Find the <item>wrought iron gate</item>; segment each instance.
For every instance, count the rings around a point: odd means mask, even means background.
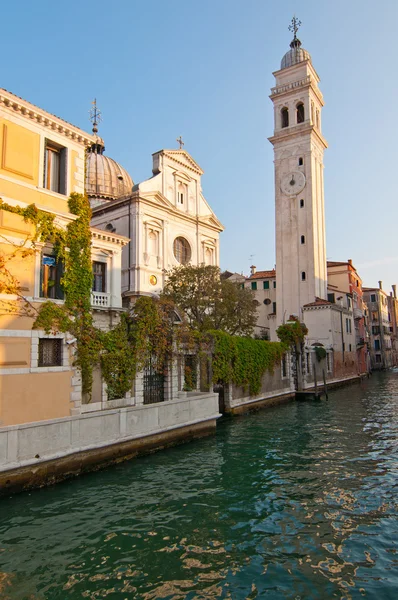
[[[162,372],[156,370],[152,361],[150,361],[145,368],[143,372],[143,390],[144,404],[149,404],[161,402],[165,401],[164,394],[164,388],[165,378]]]

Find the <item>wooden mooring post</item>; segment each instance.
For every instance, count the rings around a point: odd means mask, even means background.
[[[325,369],[323,369],[323,375],[324,391],[326,399],[328,399],[327,385],[326,380]]]

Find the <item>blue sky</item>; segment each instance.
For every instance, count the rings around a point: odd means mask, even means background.
[[[221,268],[247,273],[252,262],[261,270],[275,266],[273,151],[267,139],[273,132],[273,112],[269,94],[274,82],[273,73],[290,44],[289,22],[295,12],[302,22],[299,35],[321,79],[320,85],[326,103],[323,113],[323,133],[330,145],[325,154],[325,190],[328,260],[353,260],[366,286],[375,286],[380,278],[387,292],[398,279],[398,222],[397,107],[398,89],[396,36],[398,1],[336,0],[332,2],[309,0],[199,0],[112,0],[53,2],[3,2],[1,48],[0,86],[89,131],[88,113],[94,96],[104,116],[99,130],[106,143],[106,153],[126,167],[136,183],[151,176],[152,153],[162,148],[177,148],[176,139],[181,133],[187,149],[205,172],[202,181],[205,196],[226,229],[221,238]]]

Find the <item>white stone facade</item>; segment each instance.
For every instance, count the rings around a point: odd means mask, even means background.
[[[202,170],[185,150],[163,150],[153,154],[153,177],[135,186],[131,197],[112,201],[104,201],[93,209],[92,225],[101,229],[114,230],[119,234],[129,237],[131,241],[124,251],[122,259],[122,291],[125,296],[133,296],[159,293],[165,284],[165,271],[182,263],[219,265],[219,235],[223,227],[214,214],[202,194],[201,183]],[[185,241],[185,255],[176,257],[176,242],[180,237]]]

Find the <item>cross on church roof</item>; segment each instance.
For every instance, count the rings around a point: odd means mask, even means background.
[[[94,134],[98,134],[98,126],[97,128],[98,123],[102,121],[101,111],[97,108],[96,99],[94,99],[93,103],[92,101],[93,108],[90,109],[89,113],[90,117],[90,121],[94,124],[92,130]]]
[[[184,145],[185,145],[182,139],[181,135],[180,134],[179,138],[178,138],[175,140],[179,143],[180,147],[180,151]]]
[[[295,15],[294,16],[291,21],[291,23],[288,28],[289,30],[290,31],[294,33],[294,39],[298,38],[297,37],[297,34],[296,36],[298,30],[301,25],[301,21],[297,19]]]

